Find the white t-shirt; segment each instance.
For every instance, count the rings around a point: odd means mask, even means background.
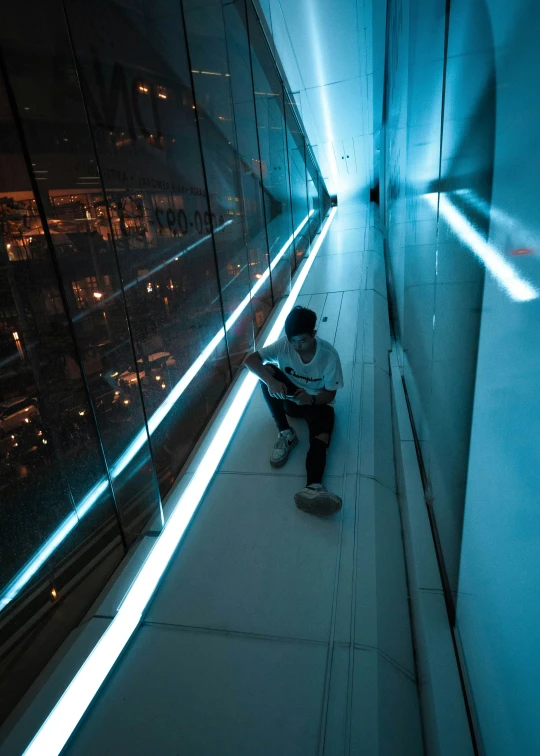
[[[317,346],[315,354],[310,362],[304,363],[285,336],[270,345],[259,349],[258,352],[263,362],[275,365],[288,376],[291,382],[311,395],[315,395],[324,389],[333,391],[343,387],[343,375],[339,356],[336,350],[329,342],[316,337]]]

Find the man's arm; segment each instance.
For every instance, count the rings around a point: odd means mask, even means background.
[[[270,395],[279,398],[285,398],[287,392],[287,388],[281,381],[277,380],[273,377],[271,366],[265,366],[258,352],[254,351],[246,360],[245,365],[249,370],[268,386]]]
[[[295,395],[295,402],[300,405],[306,405],[317,406],[331,403],[334,399],[336,395],[336,391],[331,391],[324,388],[315,395],[310,395],[303,389],[298,389]]]
[[[331,403],[335,398],[337,392],[335,390],[331,390],[323,389],[316,395],[314,405],[322,405]]]

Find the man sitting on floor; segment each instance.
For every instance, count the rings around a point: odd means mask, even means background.
[[[287,416],[303,418],[308,422],[310,445],[306,458],[307,486],[295,495],[296,504],[304,512],[321,515],[330,515],[338,511],[342,504],[340,497],[327,491],[322,482],[326,461],[326,455],[334,425],[334,411],[333,404],[337,389],[344,387],[339,355],[332,345],[316,336],[316,313],[306,308],[297,305],[286,318],[285,329],[286,336],[250,355],[246,361],[246,367],[260,379],[264,397],[278,428],[278,439],[271,454],[270,463],[273,467],[282,467],[286,462],[290,452],[298,443],[297,434],[289,425]]]

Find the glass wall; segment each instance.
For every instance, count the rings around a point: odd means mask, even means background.
[[[253,7],[249,4],[247,8],[248,25],[252,55],[251,56],[262,182],[264,189],[265,214],[267,227],[268,249],[272,275],[273,294],[275,301],[288,294],[295,265],[294,244],[291,244],[293,231],[293,218],[292,214],[285,115],[285,102],[284,89],[262,29]],[[259,50],[259,55],[253,55],[253,50]]]
[[[417,0],[393,0],[389,4],[388,27],[384,210],[388,232],[387,265],[398,350],[424,464],[426,501],[431,514],[448,606],[479,751],[491,754],[536,753],[540,750],[540,730],[537,724],[538,694],[536,682],[538,663],[537,621],[538,527],[538,333],[540,292],[538,266],[533,262],[538,246],[537,130],[538,100],[533,61],[540,11],[527,0],[510,5],[494,0],[439,0],[428,5]]]
[[[315,161],[310,151],[306,149],[306,170],[307,182],[308,206],[311,213],[310,218],[310,235],[312,240],[324,217],[330,208],[331,204],[330,199],[317,169]]]
[[[265,278],[264,274],[268,267],[268,245],[265,202],[266,189],[263,184],[253,86],[252,68],[245,2],[222,3],[223,20],[228,63],[235,136],[240,164],[240,175],[247,237],[248,265],[252,295],[253,327],[256,335],[265,321],[272,306],[271,275]]]
[[[68,630],[61,615],[55,624],[45,610],[78,581],[90,604],[109,577],[101,568],[113,569],[124,554],[119,507],[106,465],[103,439],[99,436],[93,417],[95,393],[91,377],[94,367],[77,342],[53,249],[52,237],[60,237],[67,251],[76,254],[65,232],[48,230],[39,209],[37,184],[47,176],[42,167],[32,165],[24,151],[13,117],[11,97],[3,77],[0,81],[0,112],[2,135],[0,158],[0,175],[3,181],[0,204],[1,306],[0,333],[1,386],[0,423],[1,554],[0,567],[2,622],[0,626],[0,643],[4,653],[1,658],[0,711],[5,714],[31,681],[40,664],[40,652],[50,656]],[[25,628],[34,632],[37,622],[42,630],[39,649],[17,636]],[[112,396],[102,386],[102,402],[117,410]],[[73,621],[83,619],[76,606]],[[94,574],[88,577],[88,565],[95,566]],[[19,661],[24,651],[24,664]]]
[[[489,220],[489,248],[498,264],[486,272],[482,308],[459,580],[456,628],[466,664],[484,751],[491,756],[540,753],[539,692],[540,659],[538,638],[540,553],[540,521],[538,473],[540,458],[540,394],[537,387],[540,374],[540,242],[539,189],[540,153],[538,134],[540,107],[535,43],[540,27],[540,5],[530,0],[519,0],[511,4],[496,0],[484,4],[453,0],[454,28],[449,40],[453,93],[462,110],[477,108],[478,117],[462,123],[461,168],[466,168],[465,155],[474,156],[487,138],[494,143],[493,185],[486,197],[486,183],[473,186],[459,197],[471,218],[480,218],[484,228]],[[486,100],[495,122],[484,121]]]
[[[470,55],[486,27],[468,35],[460,20],[456,2],[447,18],[445,0],[439,0],[428,7],[416,0],[389,4],[389,29],[386,149],[386,222],[388,229],[389,271],[394,319],[400,359],[427,475],[427,498],[434,514],[448,588],[455,600],[458,581],[478,343],[485,271],[462,229],[468,223],[482,239],[487,236],[488,222],[467,200],[469,193],[490,207],[493,170],[495,100],[493,85],[493,57],[489,50],[473,61],[483,86],[471,97],[462,95],[467,75],[463,55]]]
[[[1,28],[0,127],[0,253],[3,273],[0,284],[0,486],[2,491],[0,589],[0,712],[5,717],[52,654],[77,624],[134,541],[160,531],[163,500],[179,476],[190,453],[278,300],[289,292],[293,274],[322,220],[320,195],[325,186],[309,154],[301,123],[293,112],[254,8],[244,1],[188,0],[155,4],[138,0],[42,0],[6,7]]]
[[[309,230],[309,214],[307,196],[305,149],[305,141],[297,122],[291,99],[285,90],[286,118],[286,126],[292,210],[293,224],[295,229],[302,229],[296,234],[294,242],[295,250],[295,266],[302,260],[310,243]]]

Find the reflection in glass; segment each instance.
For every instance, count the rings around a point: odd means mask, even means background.
[[[100,176],[80,90],[72,88],[77,72],[61,7],[53,3],[40,3],[36,13],[41,22],[26,33],[17,48],[7,50],[6,60],[12,72],[11,81],[21,115],[24,132],[51,238],[82,360],[82,373],[92,398],[92,408],[109,468],[113,469],[117,459],[139,430],[145,432],[145,418],[135,368],[136,360],[122,293],[122,287],[109,215],[101,188]],[[129,465],[111,477],[124,533],[130,538],[143,531],[150,516],[160,513],[159,491],[156,485],[149,445],[147,439]],[[81,424],[92,423],[91,413],[74,406]],[[63,125],[60,143],[50,125],[61,121]],[[21,25],[28,8],[15,12]],[[46,82],[54,79],[54,88],[47,87]],[[125,375],[132,376],[128,381],[121,380]]]
[[[471,424],[483,290],[484,273],[481,260],[492,263],[503,276],[508,274],[520,295],[530,296],[526,282],[513,280],[511,263],[498,258],[485,240],[490,222],[466,199],[472,194],[490,206],[493,166],[495,107],[493,60],[489,49],[479,54],[478,29],[487,29],[489,24],[475,23],[473,35],[451,11],[448,43],[459,47],[459,54],[449,55],[445,65],[445,3],[439,0],[428,8],[418,2],[410,3],[408,24],[389,38],[390,59],[409,61],[390,72],[388,92],[387,165],[387,220],[396,328],[403,351],[400,358],[427,474],[449,592],[457,592]],[[475,87],[486,84],[479,100],[471,103],[467,84],[472,64],[478,66],[479,79],[475,79]],[[401,11],[395,2],[389,5],[389,23],[394,30]]]
[[[289,291],[292,273],[321,222],[315,194],[308,202],[308,185],[323,187],[290,96],[284,97],[284,88],[251,3],[192,0],[155,7],[137,0],[64,0],[6,6],[0,31],[5,89],[0,89],[1,152],[0,261],[4,272],[0,284],[0,486],[2,490],[2,560],[0,566],[0,660],[17,673],[0,686],[7,713],[72,628],[76,627],[134,540],[161,527],[161,498],[171,490],[196,442],[278,299]],[[39,643],[25,643],[40,622]]]
[[[275,68],[272,57],[254,10],[250,3],[247,7],[252,60],[253,79],[261,165],[261,175],[265,193],[264,197],[270,260],[272,262],[280,253],[293,232],[285,123],[285,113],[283,85]],[[292,244],[273,271],[272,278],[273,293],[275,301],[288,293],[290,289],[291,275],[294,268],[294,248]]]
[[[137,4],[96,3],[92,6],[73,0],[67,6],[87,99],[96,147],[113,220],[113,230],[135,346],[139,379],[149,420],[167,400],[169,395],[224,323],[211,229],[215,228],[216,248],[236,219],[230,216],[231,201],[215,199],[212,218],[208,209],[189,68],[180,7],[170,4],[157,16],[148,18]],[[223,339],[197,374],[197,381],[186,388],[180,400],[171,405],[166,420],[157,426],[151,440],[162,496],[168,491],[231,378],[225,343]],[[138,383],[134,366],[119,377],[123,390]],[[110,102],[115,100],[118,108],[111,110]]]
[[[310,231],[311,239],[313,240],[315,233],[322,223],[324,217],[330,208],[330,203],[328,195],[326,194],[328,200],[325,208],[322,207],[323,201],[320,195],[322,189],[325,191],[324,185],[320,179],[313,158],[306,148],[306,168],[307,188],[308,206],[310,211],[313,211],[310,224]]]
[[[252,300],[253,326],[255,335],[259,332],[267,317],[272,306],[272,292],[269,276],[261,287],[260,282],[269,263],[267,235],[265,221],[264,197],[268,190],[263,186],[251,68],[251,57],[247,29],[247,22],[245,6],[243,2],[223,4],[223,15],[225,30],[236,143],[240,168],[240,177],[249,252],[249,262],[250,284],[253,295],[253,287],[259,287]]]
[[[250,228],[257,227],[257,222],[248,224],[246,214],[258,214],[259,206],[249,195],[244,195],[244,188],[257,193],[257,179],[250,166],[255,155],[247,162],[239,152],[237,141],[232,87],[222,5],[220,1],[208,2],[190,0],[185,6],[186,29],[196,102],[196,111],[200,131],[210,208],[214,219],[221,212],[231,221],[222,233],[215,235],[215,240],[221,298],[226,320],[250,292],[251,279],[264,275],[268,264],[264,253],[265,235],[262,227],[258,232],[259,238],[249,239]],[[264,317],[263,313],[252,313],[250,305],[244,309],[232,328],[227,331],[228,352],[232,368],[238,368],[253,345],[253,316]],[[241,176],[251,173],[251,181],[256,184],[251,188],[246,178],[242,183]]]
[[[300,225],[309,212],[307,197],[306,159],[304,138],[296,118],[294,101],[286,92],[286,110],[287,138],[293,223],[295,229]],[[306,253],[310,241],[310,228],[315,222],[312,215],[309,221],[295,239],[295,268],[300,262]]]
[[[56,599],[63,601],[63,617],[73,620],[69,600],[73,581],[82,579],[77,559],[82,553],[88,562],[94,561],[96,571],[92,584],[87,584],[89,601],[99,592],[124,552],[114,502],[80,364],[79,353],[73,340],[62,291],[24,159],[4,81],[0,81],[0,125],[2,129],[0,227],[0,307],[2,314],[0,321],[0,466],[1,516],[0,608],[3,612],[0,633],[1,661],[11,669],[9,677],[1,675],[2,716],[8,713],[49,658],[27,650],[25,640],[40,618],[43,626],[53,622]],[[50,655],[57,649],[72,627],[57,620],[45,645]],[[89,491],[94,491],[93,513],[81,522],[79,506]],[[64,537],[53,544],[51,540],[62,529]]]

